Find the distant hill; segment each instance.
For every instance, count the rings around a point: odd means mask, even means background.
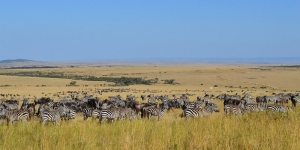
[[[6,60],[1,60],[0,63],[12,63],[25,62],[39,62],[37,61],[30,60],[24,59],[8,59]]]
[[[13,68],[17,67],[15,68],[22,67],[40,67],[51,66],[55,66],[52,63],[46,62],[37,61],[25,59],[8,59],[6,60],[1,60],[0,63],[0,68]]]

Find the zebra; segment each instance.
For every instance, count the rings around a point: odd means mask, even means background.
[[[112,123],[119,118],[119,112],[118,110],[114,108],[109,108],[111,109],[102,109],[99,117],[99,123],[102,124],[103,120],[107,119],[110,123]]]
[[[237,105],[232,104],[228,104],[224,105],[224,112],[228,115],[231,113],[236,115],[241,114],[245,113],[244,112],[245,104],[242,102]]]
[[[197,101],[207,102],[211,102],[212,100],[211,101],[212,97],[208,96],[203,97],[199,96],[197,97]]]
[[[185,103],[182,107],[183,110],[189,108],[198,108],[202,109],[202,103],[204,102],[200,101],[196,101],[194,102],[189,102]]]
[[[20,110],[27,110],[29,113],[29,120],[30,120],[34,117],[35,111],[35,104],[33,103],[28,103],[28,100],[26,99],[24,99],[22,104]]]
[[[203,109],[201,108],[187,108],[183,110],[183,113],[182,118],[184,115],[187,121],[188,117],[190,117],[190,116],[194,118],[198,118],[200,115],[200,111]]]
[[[241,100],[247,101],[245,102],[247,103],[252,103],[252,104],[256,102],[256,99],[252,98],[253,97],[249,94],[248,94],[244,95],[244,96]]]
[[[207,102],[205,107],[203,108],[196,107],[194,108],[188,108],[183,110],[183,117],[184,115],[187,121],[188,117],[198,118],[199,117],[208,116],[213,112],[219,112],[219,110],[216,104]]]
[[[138,116],[137,112],[134,110],[130,108],[127,108],[127,115],[129,116],[127,116],[131,122],[132,118],[133,119],[137,120]]]
[[[16,103],[12,103],[2,102],[2,106],[3,105],[5,109],[10,110],[18,110],[18,104]]]
[[[53,109],[50,107],[48,106],[47,108],[44,104],[40,104],[39,108],[38,109],[37,115],[40,117],[40,121],[42,125],[44,125],[48,122],[47,121],[53,122],[57,125],[58,125],[61,119],[60,115],[59,110]]]
[[[263,111],[264,109],[264,104],[259,104],[261,103],[257,104],[249,103],[251,104],[245,104],[245,109],[246,111],[255,112]]]
[[[2,109],[0,112],[0,116],[5,117],[7,121],[7,125],[11,124],[15,121],[23,120],[23,122],[27,123],[27,121],[29,117],[29,112],[26,110],[12,110]]]
[[[93,108],[89,107],[86,107],[82,109],[84,120],[89,119],[87,118],[92,116]]]
[[[281,95],[277,95],[275,96],[264,96],[265,101],[268,102],[274,102],[275,103],[278,99],[282,97]]]
[[[168,109],[168,107],[167,103],[163,102],[165,103],[160,104],[159,107],[159,108],[152,107],[148,109],[147,110],[147,116],[149,120],[151,117],[152,116],[158,116],[158,120],[160,120],[160,119],[164,113],[164,109]]]
[[[142,107],[141,112],[141,118],[147,117],[148,115],[148,109],[153,108],[157,108],[156,104],[151,103],[147,103],[151,105],[144,106]]]
[[[298,93],[297,95],[293,95],[291,98],[292,104],[295,108],[296,106],[297,101],[299,104],[300,100],[300,96]]]
[[[214,103],[210,103],[206,102],[206,104],[204,108],[202,108],[206,111],[211,112],[209,113],[215,112],[219,112],[219,110],[216,104]]]
[[[257,96],[256,99],[256,103],[267,103],[267,101],[264,96]]]
[[[60,114],[60,116],[62,120],[66,120],[75,119],[76,115],[76,111],[73,109],[66,106],[64,105],[66,104],[62,103],[63,106],[60,106],[58,110]]]
[[[43,112],[42,110],[40,117],[41,115],[41,119],[42,125],[44,125],[48,122],[47,121],[55,122],[55,124],[59,124],[60,120],[61,120],[59,111],[57,110],[44,110]]]
[[[265,110],[266,109],[267,110],[274,111],[275,113],[275,111],[283,113],[287,112],[286,111],[284,107],[285,106],[273,104],[264,104],[263,106],[262,104],[262,109]]]
[[[91,116],[92,114],[91,118],[92,116],[92,120],[94,120],[100,117],[101,113],[101,110],[97,109],[95,109],[93,110]]]

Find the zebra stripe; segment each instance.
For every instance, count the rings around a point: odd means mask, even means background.
[[[27,123],[28,117],[29,119],[29,114],[27,110],[10,110],[2,109],[0,113],[0,116],[5,117],[7,121],[7,125],[9,125],[9,123],[11,124],[15,121],[24,120],[22,121]]]
[[[58,110],[60,114],[60,116],[62,120],[66,120],[75,119],[76,115],[76,111],[75,110],[68,107],[64,105],[62,106],[60,106]]]
[[[212,103],[206,103],[206,106],[203,108],[191,108],[185,109],[183,113],[187,120],[188,118],[189,117],[197,118],[199,117],[208,116],[213,112],[219,112],[219,110],[216,104]]]
[[[2,104],[6,110],[18,110],[18,104],[16,103],[12,103],[2,102]]]
[[[206,103],[206,105],[203,109],[208,112],[212,113],[213,112],[219,112],[219,110],[216,104],[214,103]]]
[[[262,105],[258,104],[245,104],[245,109],[246,111],[255,112],[262,111],[262,108],[260,106]]]
[[[280,112],[285,113],[286,111],[284,107],[285,106],[273,104],[266,104],[268,105],[263,105],[265,106],[261,108],[266,109],[272,111]]]
[[[224,111],[227,115],[231,114],[231,113],[236,115],[241,114],[243,113],[243,109],[238,105],[227,104],[225,105],[224,106]]]
[[[60,120],[61,120],[59,111],[53,110],[55,111],[46,110],[42,112],[41,113],[41,119],[42,125],[44,125],[48,122],[46,121],[55,122],[55,124],[59,124]]]
[[[92,116],[93,108],[87,107],[82,109],[84,120],[89,119],[87,118]]]
[[[110,122],[112,123],[113,122],[117,119],[119,118],[119,114],[118,110],[117,110],[113,108],[109,109],[105,109],[101,110],[101,113],[99,117],[99,122],[100,124],[106,119]]]
[[[188,117],[198,118],[200,115],[200,111],[203,109],[199,108],[188,108],[184,110],[183,113],[183,114],[186,118],[187,121]]]
[[[96,118],[100,118],[101,112],[102,111],[98,109],[94,109],[92,112],[92,116],[91,116],[93,120],[98,119]]]

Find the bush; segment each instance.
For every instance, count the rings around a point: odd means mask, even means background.
[[[69,85],[71,86],[75,86],[76,85],[76,81],[71,81]]]
[[[175,84],[174,80],[175,81],[174,79],[169,79],[171,80],[164,80],[164,84]]]

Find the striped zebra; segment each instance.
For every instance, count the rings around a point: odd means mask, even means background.
[[[40,106],[39,106],[37,115],[40,117],[40,121],[42,125],[45,125],[48,121],[53,122],[57,125],[58,123],[59,125],[60,120],[61,120],[59,111],[51,108],[50,107],[46,107],[44,104],[40,104]]]
[[[108,121],[108,122],[112,123],[119,118],[119,112],[118,110],[114,108],[109,108],[111,109],[102,109],[99,117],[99,123],[102,124],[102,123],[106,118]]]
[[[148,109],[153,108],[157,108],[156,104],[151,103],[149,104],[148,102],[149,106],[146,106],[142,107],[141,112],[141,118],[147,117],[148,115]]]
[[[200,101],[197,101],[193,102],[186,102],[182,107],[183,110],[189,108],[198,108],[202,109],[202,103],[204,102]]]
[[[203,108],[188,108],[184,110],[183,111],[183,115],[186,119],[186,121],[189,117],[196,118],[207,116],[208,116],[213,112],[219,112],[219,110],[216,104],[212,103],[206,103],[206,106]]]
[[[134,110],[130,108],[127,108],[127,119],[128,117],[130,121],[133,119],[137,120],[138,116],[137,112]]]
[[[187,121],[188,117],[198,118],[200,115],[200,111],[202,111],[202,108],[187,108],[183,110],[183,117],[185,117]]]
[[[89,116],[90,118],[91,116],[92,120],[98,119],[101,114],[101,110],[99,109],[95,109],[88,107],[87,108],[83,108],[82,110],[83,112],[84,120],[87,120]]]
[[[264,109],[264,104],[254,104],[250,103],[252,104],[245,104],[245,111],[256,112],[263,111]]]
[[[6,110],[18,110],[18,104],[16,103],[12,103],[2,102],[2,104]]]
[[[292,104],[295,108],[296,106],[297,105],[295,104],[300,103],[300,95],[299,94],[295,94],[297,95],[293,95],[291,98]]]
[[[41,118],[42,125],[44,125],[48,122],[46,121],[54,122],[55,124],[59,124],[60,120],[61,120],[60,116],[59,111],[55,110],[46,110],[42,111],[40,116]]]
[[[152,107],[148,109],[147,110],[147,116],[149,120],[151,117],[152,116],[158,116],[158,120],[161,120],[159,119],[163,116],[164,112],[164,109],[168,109],[168,107],[167,103],[163,102],[165,103],[160,104],[158,108],[154,107]]]
[[[264,109],[269,110],[274,112],[278,112],[285,113],[286,111],[284,107],[285,106],[273,104],[263,104],[262,107],[263,110],[266,110]]]
[[[35,111],[35,104],[33,103],[28,103],[28,102],[27,98],[26,100],[24,100],[21,106],[20,110],[27,110],[29,113],[29,120],[30,120],[34,117]]]
[[[208,112],[212,113],[213,112],[219,112],[219,110],[216,104],[214,103],[208,103],[208,101],[205,105],[205,107],[203,109]]]
[[[100,117],[101,113],[101,110],[99,109],[94,109],[92,112],[92,117],[91,115],[92,119],[93,120],[94,120]]]
[[[275,96],[264,96],[265,101],[264,99],[264,101],[268,102],[272,102],[275,103],[278,99],[282,97],[282,95],[277,95]]]
[[[3,120],[7,119],[5,117],[5,113],[3,113],[3,109],[5,108],[1,107],[0,108],[0,124],[2,124]],[[0,104],[0,106],[1,106],[1,105]]]
[[[63,103],[63,106],[60,106],[58,110],[60,114],[61,119],[64,120],[68,120],[75,119],[76,115],[76,111],[74,109],[70,108],[67,106],[66,107]]]
[[[236,115],[241,114],[243,114],[244,110],[243,109],[240,105],[239,105],[228,104],[224,105],[224,112],[228,115],[232,114],[231,113]]]
[[[27,123],[28,117],[29,119],[29,114],[27,110],[11,110],[1,109],[0,116],[4,117],[7,121],[7,125],[12,124],[13,124],[13,122],[21,120],[23,120],[23,122]]]
[[[93,108],[89,107],[86,107],[82,109],[84,120],[89,119],[87,118],[92,116]]]

